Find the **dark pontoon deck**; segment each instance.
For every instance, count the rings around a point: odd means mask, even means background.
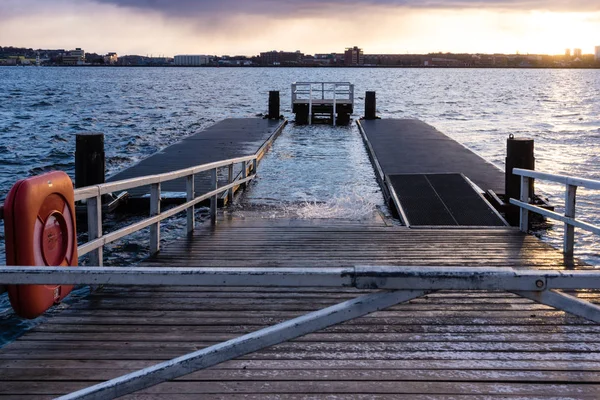
[[[360,120],[358,124],[382,189],[389,202],[393,204],[404,223],[408,226],[500,226],[507,224],[482,195],[482,191],[492,190],[496,193],[504,193],[504,173],[495,166],[489,163],[476,154],[431,126],[419,120],[404,119]]]
[[[490,189],[497,193],[504,193],[504,172],[478,155],[426,123],[415,119],[379,119],[377,120],[360,120],[359,123],[370,144],[371,151],[375,155],[380,168],[379,174],[387,175],[402,174],[422,174],[461,173],[466,176],[484,191]]]
[[[110,182],[149,175],[163,173],[218,161],[257,154],[260,159],[268,147],[281,131],[287,122],[258,118],[231,118],[219,122],[214,125],[162,150],[131,167],[109,178]],[[185,178],[165,182],[162,186],[163,196],[185,200],[186,194],[186,185]],[[210,177],[208,173],[195,175],[195,186],[197,192],[207,192],[210,187]],[[139,199],[149,195],[150,191],[148,187],[130,190],[131,197]],[[226,179],[222,178],[219,183],[223,185]]]

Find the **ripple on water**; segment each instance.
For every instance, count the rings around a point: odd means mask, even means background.
[[[46,101],[40,101],[30,105],[31,108],[50,107],[53,106],[53,103]]]

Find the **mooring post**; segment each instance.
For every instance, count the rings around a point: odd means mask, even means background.
[[[521,199],[521,181],[520,176],[514,175],[512,172],[514,168],[535,170],[534,147],[534,140],[526,138],[516,138],[511,134],[507,140],[507,151],[505,177],[505,201],[508,205],[510,198],[517,199]],[[511,225],[518,225],[520,213],[518,207],[513,205],[509,205],[506,210],[506,218]],[[529,179],[529,191],[527,198],[531,201],[534,196],[534,179]]]
[[[218,195],[216,194],[210,197],[210,218],[212,226],[217,224],[217,215]],[[211,183],[210,187],[211,191],[218,189],[218,176],[217,169],[213,168],[210,173],[211,179]]]
[[[79,188],[94,185],[105,183],[105,163],[104,140],[104,133],[86,132],[88,133],[77,133],[76,138],[75,163],[75,187]]]
[[[376,112],[376,92],[374,91],[368,91],[366,92],[365,101],[365,114],[364,119],[368,120],[372,120],[377,119]]]
[[[577,186],[566,184],[565,201],[565,217],[575,218],[576,194]],[[574,226],[568,223],[564,223],[564,229],[563,252],[566,257],[572,258],[574,254]]]
[[[279,119],[280,117],[280,95],[279,91],[269,91],[269,106],[268,119]]]

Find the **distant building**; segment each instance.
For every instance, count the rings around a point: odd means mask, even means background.
[[[364,57],[363,50],[355,46],[351,48],[346,48],[344,55],[344,65],[349,66],[364,65]]]
[[[573,53],[574,57],[579,58],[583,57],[582,56],[582,50],[580,49],[574,49]]]
[[[85,62],[85,51],[80,48],[76,48],[75,50],[71,50],[67,52],[67,53],[63,55],[62,60],[63,64],[68,65],[83,65]]]
[[[298,50],[295,52],[273,51],[265,52],[261,52],[260,55],[261,65],[291,65],[300,64],[304,58],[304,54]]]
[[[571,57],[571,49],[566,49],[565,52],[565,56],[567,57]]]
[[[104,56],[104,64],[110,65],[114,65],[118,63],[118,57],[117,53],[111,52]]]
[[[205,55],[176,55],[174,58],[174,65],[181,66],[196,66],[207,65],[209,62],[209,56]]]
[[[595,61],[598,62],[600,61],[600,46],[596,46],[595,48],[595,52],[594,57]]]

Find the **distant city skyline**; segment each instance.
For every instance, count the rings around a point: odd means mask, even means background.
[[[561,0],[436,0],[424,2],[417,0],[299,0],[294,2],[263,0],[224,0],[220,1],[198,0],[1,0],[0,5],[0,46],[16,46],[42,48],[70,48],[81,47],[103,53],[163,55],[171,57],[177,54],[255,55],[266,50],[302,51],[309,54],[343,51],[347,47],[357,45],[369,53],[388,54],[447,52],[456,53],[565,54],[565,49],[582,49],[582,54],[595,54],[595,46],[600,45],[600,3],[596,0],[575,0],[567,3]]]

